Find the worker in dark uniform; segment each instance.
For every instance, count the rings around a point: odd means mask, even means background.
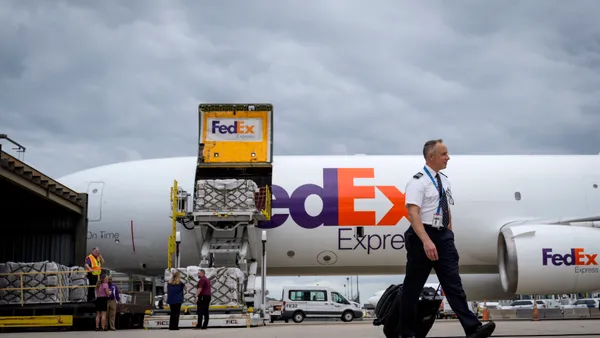
[[[405,233],[405,245],[407,252],[406,274],[404,279],[401,303],[402,338],[415,337],[415,331],[422,321],[415,317],[418,300],[423,287],[427,280],[432,268],[434,268],[450,306],[457,316],[468,338],[485,338],[491,336],[495,328],[495,324],[491,321],[483,326],[474,313],[469,309],[459,273],[459,257],[454,241],[454,234],[452,230],[452,219],[448,204],[454,204],[451,193],[451,185],[446,175],[439,171],[446,168],[449,158],[447,148],[440,139],[426,142],[423,149],[423,154],[427,162],[422,171],[415,174],[406,186],[406,204],[411,225]]]

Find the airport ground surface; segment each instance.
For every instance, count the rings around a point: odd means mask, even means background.
[[[7,333],[2,336],[9,337],[41,337],[45,338],[72,337],[101,337],[112,336],[137,338],[148,337],[207,337],[224,338],[228,337],[247,338],[260,338],[283,337],[287,338],[326,337],[331,336],[349,338],[383,338],[382,328],[373,326],[370,320],[347,323],[335,322],[321,322],[315,321],[298,324],[288,323],[274,323],[267,326],[251,328],[210,328],[205,331],[182,329],[178,331],[158,330],[126,330],[114,332],[55,332],[33,333]],[[600,337],[600,320],[548,320],[546,321],[498,321],[494,337],[557,337]],[[427,337],[464,337],[464,333],[458,321],[454,320],[437,321]]]

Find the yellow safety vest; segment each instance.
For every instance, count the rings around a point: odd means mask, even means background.
[[[90,258],[92,273],[94,275],[100,275],[101,271],[101,265],[99,261],[91,254],[87,257]]]

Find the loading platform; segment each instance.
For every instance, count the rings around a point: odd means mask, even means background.
[[[199,244],[200,258],[197,269],[217,269],[233,275],[242,274],[244,283],[240,290],[229,290],[222,299],[212,298],[210,326],[257,326],[269,319],[265,309],[266,232],[258,228],[259,222],[270,220],[271,204],[273,135],[273,106],[269,104],[200,104],[198,109],[199,127],[198,150],[193,193],[189,193],[179,187],[176,180],[171,190],[172,233],[169,239],[168,268],[165,272],[165,279],[170,278],[177,250],[176,223],[180,223],[189,230]],[[145,319],[145,327],[150,328],[168,327],[168,317],[162,311],[153,311],[153,315]],[[180,317],[180,327],[195,325],[196,315],[188,309]],[[194,273],[178,267],[184,280],[195,288]],[[234,304],[240,311],[230,309],[226,311],[218,308],[226,297],[228,304]],[[258,289],[254,283],[260,267],[263,285]]]

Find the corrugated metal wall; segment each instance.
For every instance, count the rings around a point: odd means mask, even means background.
[[[81,216],[66,210],[42,198],[0,182],[0,192],[3,202],[0,208],[0,223],[2,234],[0,238],[0,262],[15,261],[26,262],[51,261],[70,266],[82,264],[81,259],[75,260],[76,226]]]
[[[35,220],[25,220],[25,222],[14,221],[4,225],[22,230],[14,233],[6,233],[0,237],[0,262],[14,261],[31,262],[48,260],[67,265],[73,265],[75,256],[75,246],[74,229],[69,232],[52,232],[50,229],[38,230]],[[67,224],[75,224],[67,219],[62,220],[58,217],[52,221]]]

